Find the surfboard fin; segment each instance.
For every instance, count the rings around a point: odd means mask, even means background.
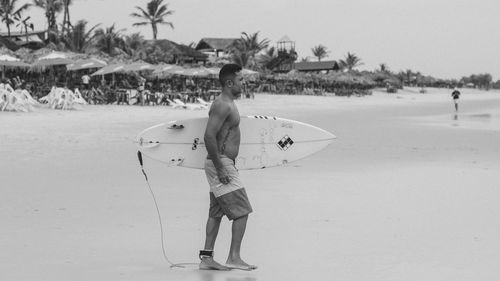
[[[184,127],[184,125],[180,124],[181,125],[176,124],[172,124],[168,127],[166,128],[171,129],[183,129]]]
[[[172,166],[178,166],[182,164],[184,160],[184,158],[179,158],[177,159],[171,159],[169,164],[167,165]]]

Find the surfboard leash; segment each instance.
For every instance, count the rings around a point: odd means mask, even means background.
[[[197,265],[197,263],[174,263],[170,261],[166,253],[165,247],[164,236],[164,229],[162,221],[161,213],[157,202],[156,197],[151,187],[146,173],[144,169],[143,163],[142,154],[139,150],[137,154],[141,170],[146,180],[147,185],[150,193],[153,199],[156,208],[160,229],[162,252],[164,259],[170,264],[170,268],[178,267],[183,268],[185,268],[185,265],[193,265],[193,264]]]

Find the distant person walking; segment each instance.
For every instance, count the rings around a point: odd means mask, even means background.
[[[458,110],[458,103],[460,95],[461,94],[455,86],[453,93],[452,91],[451,95],[452,97],[454,102],[456,113]]]

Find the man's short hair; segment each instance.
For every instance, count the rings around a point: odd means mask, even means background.
[[[240,66],[236,64],[225,64],[221,69],[219,73],[219,80],[222,86],[224,86],[225,82],[232,79],[237,75],[235,74],[239,72],[242,70],[241,66]]]

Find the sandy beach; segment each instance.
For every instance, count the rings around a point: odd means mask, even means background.
[[[163,258],[156,210],[138,163],[133,139],[142,129],[170,120],[207,116],[207,111],[175,110],[165,106],[148,107],[105,105],[84,106],[79,110],[64,111],[41,108],[29,113],[0,112],[0,222],[0,280],[205,280],[209,281],[318,280],[422,281],[497,280],[500,273],[500,220],[498,172],[500,168],[500,92],[461,89],[460,110],[456,115],[448,89],[431,89],[421,95],[416,88],[408,88],[395,94],[376,92],[371,96],[359,97],[294,96],[257,94],[255,100],[245,99],[237,101],[241,115],[269,115],[302,121],[330,131],[338,137],[328,148],[308,158],[277,168],[240,172],[255,212],[250,217],[242,249],[243,259],[260,267],[254,271],[209,272],[196,270],[194,266],[172,270]],[[171,167],[145,158],[145,168],[163,216],[167,256],[174,262],[198,262],[198,252],[203,245],[208,203],[208,187],[202,170]],[[216,245],[215,259],[225,262],[230,240],[230,223],[224,218]]]

